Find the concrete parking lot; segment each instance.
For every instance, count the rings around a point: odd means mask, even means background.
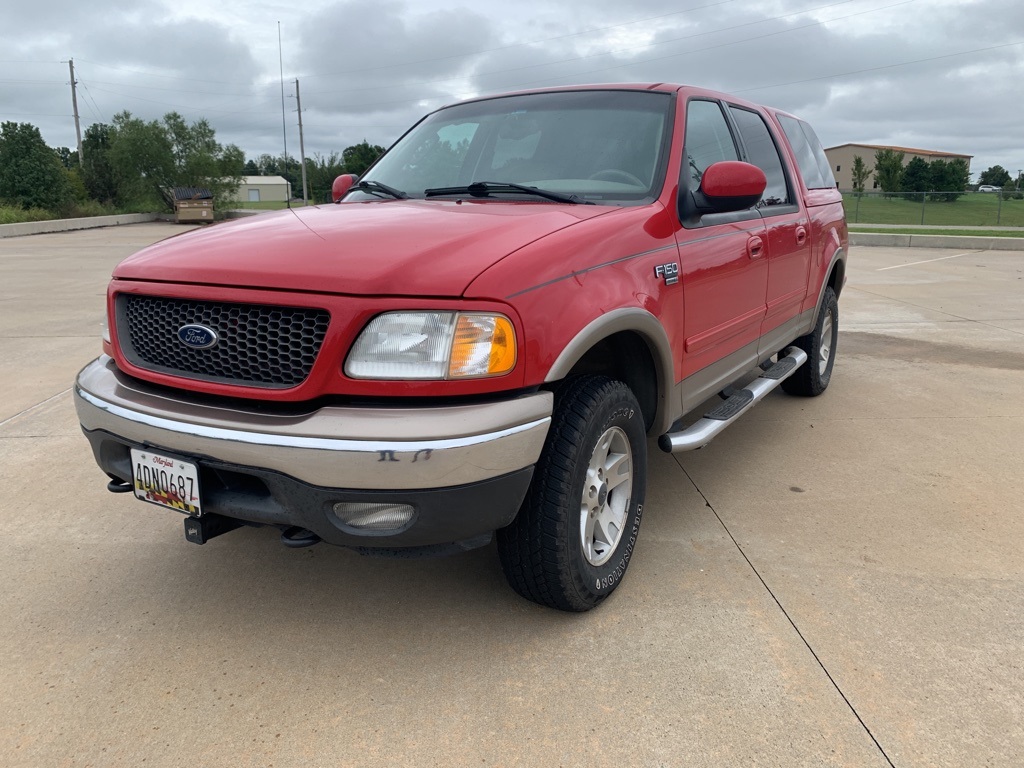
[[[855,247],[842,299],[838,359],[830,391],[813,401],[773,394],[702,452],[667,457],[651,445],[652,466],[644,526],[626,581],[600,609],[585,615],[565,615],[524,602],[506,587],[492,547],[441,560],[372,560],[338,548],[285,549],[271,530],[241,530],[199,547],[184,542],[181,517],[107,491],[75,419],[69,391],[76,370],[98,353],[105,284],[115,262],[140,247],[181,230],[174,224],[143,225],[0,240],[0,506],[0,764],[7,766],[607,766],[1016,766],[1024,764],[1024,396],[1024,255],[1014,253]]]

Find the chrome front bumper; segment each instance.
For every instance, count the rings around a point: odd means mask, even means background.
[[[322,407],[298,414],[264,412],[191,401],[184,395],[173,395],[122,374],[106,355],[86,366],[78,375],[73,396],[80,423],[87,432],[102,431],[129,442],[191,456],[279,472],[311,485],[358,490],[396,490],[444,488],[488,481],[533,465],[539,457],[550,424],[553,398],[550,392],[538,392],[494,403],[414,408],[352,407]]]

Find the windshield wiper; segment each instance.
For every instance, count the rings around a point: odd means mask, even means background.
[[[423,193],[427,197],[469,194],[475,197],[489,197],[493,192],[524,193],[557,202],[575,204],[594,204],[590,201],[586,201],[574,194],[570,195],[519,184],[508,182],[478,181],[466,186],[449,187],[426,189]]]
[[[408,199],[408,195],[402,191],[377,181],[371,180],[364,180],[355,184],[354,188],[371,194],[375,194],[390,197],[396,199]]]

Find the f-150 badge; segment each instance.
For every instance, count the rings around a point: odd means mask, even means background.
[[[656,277],[663,277],[666,285],[676,284],[679,280],[679,264],[675,262],[668,263],[655,266],[654,270]]]

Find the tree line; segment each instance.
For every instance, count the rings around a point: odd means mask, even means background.
[[[226,201],[233,199],[244,175],[281,175],[292,184],[293,195],[301,195],[301,165],[294,157],[264,155],[248,160],[238,145],[218,143],[214,129],[205,118],[189,123],[177,112],[169,112],[160,120],[145,121],[126,111],[116,114],[110,124],[96,123],[86,128],[82,140],[82,162],[77,152],[66,147],[47,147],[38,128],[30,123],[0,122],[0,205],[28,211],[38,211],[57,216],[83,216],[120,212],[173,211],[173,187],[198,187],[210,190],[215,200]],[[306,158],[307,181],[315,202],[329,202],[332,179],[345,172],[360,175],[385,149],[364,141],[340,152]]]
[[[900,195],[910,199],[921,199],[922,193],[929,193],[929,199],[953,202],[966,193],[970,178],[969,164],[966,159],[958,158],[950,160],[939,159],[928,162],[917,156],[904,165],[905,152],[887,148],[875,151],[874,168],[869,168],[861,156],[855,156],[852,168],[853,189],[855,193],[862,194],[869,178],[873,173],[878,188],[888,196]]]
[[[873,174],[877,185],[886,196],[900,196],[907,199],[920,200],[925,193],[930,200],[953,202],[965,194],[970,183],[969,165],[966,159],[959,158],[951,160],[938,159],[928,162],[919,157],[915,157],[905,164],[905,152],[887,148],[876,150],[874,158],[874,166],[869,168],[861,156],[855,155],[851,170],[853,191],[857,194],[863,194],[868,180]],[[1019,177],[1014,185],[1011,174],[997,164],[981,173],[978,184],[1005,188],[1010,186],[1010,192],[1020,200],[1024,195],[1020,190],[1024,187],[1024,176]]]

